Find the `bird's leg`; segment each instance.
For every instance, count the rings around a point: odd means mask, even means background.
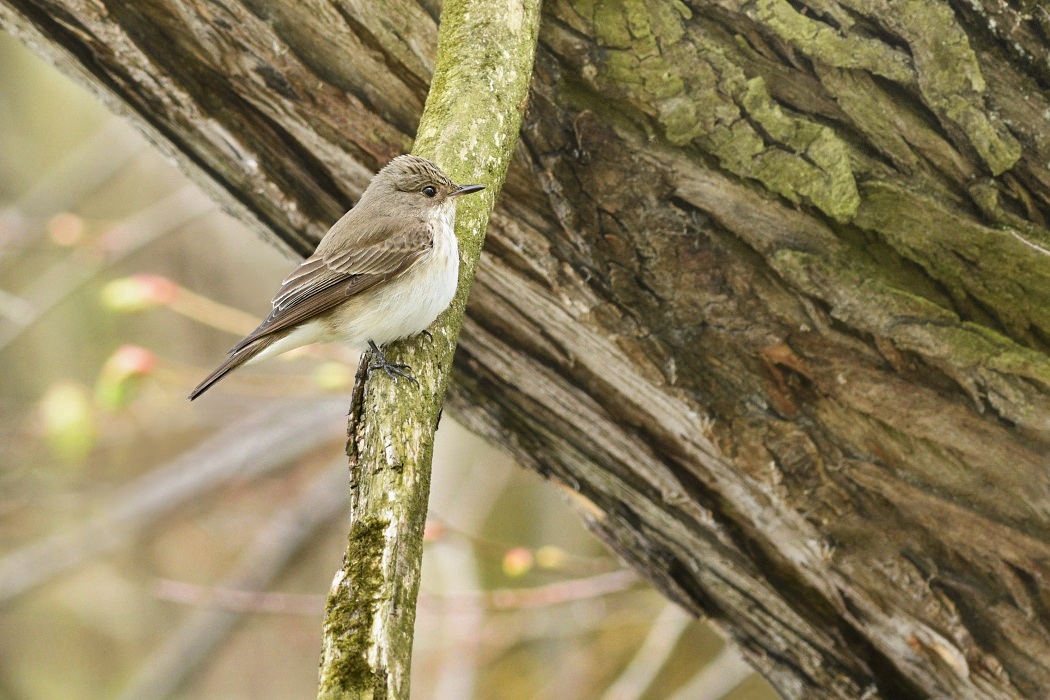
[[[418,386],[418,381],[408,370],[412,369],[406,364],[389,362],[381,350],[371,339],[368,343],[372,356],[369,363],[367,371],[368,374],[377,369],[381,369],[392,379],[399,377],[403,377],[413,382]]]

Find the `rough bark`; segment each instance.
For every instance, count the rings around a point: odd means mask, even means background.
[[[501,0],[447,0],[442,10],[436,69],[412,152],[435,161],[456,182],[485,184],[485,192],[457,202],[456,228],[461,260],[457,293],[449,309],[430,327],[430,337],[418,336],[385,349],[389,360],[409,365],[416,382],[396,382],[377,371],[374,381],[366,372],[368,357],[362,359],[348,426],[352,517],[347,551],[328,598],[321,656],[319,698],[408,698],[413,634],[429,493],[434,436],[451,373],[455,350],[487,227],[515,151],[531,77],[540,13],[539,0],[521,0],[511,7]]]
[[[1039,3],[1011,0],[621,0],[551,1],[545,7],[523,143],[494,217],[457,355],[450,409],[475,429],[506,446],[523,462],[580,495],[594,529],[673,599],[718,621],[788,698],[1041,697],[1050,686],[1050,468],[1050,125],[1050,16]],[[382,14],[362,0],[139,0],[0,0],[0,22],[108,99],[237,213],[299,254],[351,203],[377,165],[408,148],[434,65],[436,2],[386,0]]]

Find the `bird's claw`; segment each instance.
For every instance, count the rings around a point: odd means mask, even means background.
[[[403,363],[395,363],[388,361],[384,354],[373,342],[368,343],[372,354],[366,372],[369,376],[374,370],[381,370],[385,372],[388,377],[396,381],[398,377],[402,377],[410,381],[417,386],[419,385],[418,380],[410,373],[411,367]]]
[[[405,378],[418,386],[418,380],[407,370],[411,369],[409,365],[401,363],[391,363],[384,360],[377,362],[374,357],[368,368],[368,374],[377,369],[384,371],[390,378],[395,380],[399,377]]]

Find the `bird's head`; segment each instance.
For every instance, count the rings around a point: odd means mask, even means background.
[[[436,210],[450,204],[457,197],[484,189],[484,185],[459,185],[453,182],[437,165],[422,157],[411,155],[403,155],[395,158],[377,173],[362,199],[372,194],[390,205],[401,205],[423,210]]]

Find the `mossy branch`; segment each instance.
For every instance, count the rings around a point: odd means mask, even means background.
[[[388,357],[411,365],[420,385],[393,381],[379,372],[369,381],[359,378],[359,398],[352,407],[348,429],[352,498],[352,521],[345,560],[332,585],[325,618],[319,689],[320,698],[408,697],[413,630],[429,490],[433,442],[464,312],[489,218],[516,145],[531,76],[539,19],[540,0],[446,0],[442,12],[436,69],[413,151],[436,162],[457,182],[486,184],[486,191],[459,201],[456,227],[461,257],[459,289],[448,311],[432,327],[433,338],[419,337],[390,347]]]

